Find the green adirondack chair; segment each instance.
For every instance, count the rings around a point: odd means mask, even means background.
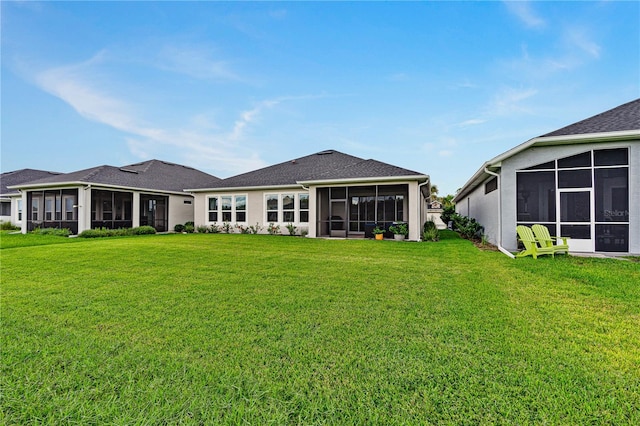
[[[517,233],[525,248],[525,249],[516,255],[516,257],[520,257],[531,256],[535,259],[541,255],[550,255],[554,256],[554,249],[549,247],[541,247],[536,240],[532,231],[529,227],[522,225],[517,225]]]
[[[567,240],[570,238],[566,237],[553,237],[551,236],[547,227],[543,225],[539,224],[535,224],[532,226],[532,230],[540,246],[545,247],[551,248],[554,250],[554,254],[557,253],[564,253],[568,254],[569,248]]]

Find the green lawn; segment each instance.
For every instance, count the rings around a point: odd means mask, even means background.
[[[567,257],[512,260],[499,253],[483,251],[447,232],[438,244],[361,240],[331,240],[249,235],[161,235],[92,240],[74,239],[47,240],[2,234],[1,271],[0,424],[363,424],[640,424],[640,264],[629,261]]]

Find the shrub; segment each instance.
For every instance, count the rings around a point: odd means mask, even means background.
[[[205,225],[200,225],[196,227],[196,231],[199,233],[207,233],[209,228]]]
[[[437,227],[433,221],[426,221],[423,226],[422,237],[423,241],[430,241],[435,242],[439,240],[439,231]]]
[[[264,228],[257,223],[256,224],[254,227],[253,225],[249,226],[249,229],[250,233],[255,234],[257,234]]]
[[[12,224],[11,222],[0,222],[0,230],[20,230],[21,228]]]
[[[389,231],[390,231],[394,234],[398,235],[402,235],[406,237],[408,234],[408,226],[407,224],[403,222],[398,222],[400,223],[395,223],[389,227]]]
[[[147,235],[156,234],[156,229],[151,226],[142,226],[135,228],[131,229],[131,234],[134,235]]]
[[[454,230],[458,231],[463,238],[470,239],[479,238],[484,228],[473,218],[471,218],[457,214],[453,218],[454,226]]]
[[[276,225],[273,223],[269,223],[267,230],[270,235],[278,235],[281,233],[280,226]]]
[[[296,235],[297,227],[292,223],[288,223],[286,226],[286,227],[288,231],[290,236],[294,236]]]
[[[142,235],[146,235],[155,234],[156,230],[150,226],[141,226],[134,228],[122,228],[116,229],[98,228],[94,229],[86,230],[79,234],[78,236],[82,238],[97,238],[110,237],[123,236]]]
[[[182,224],[176,224],[174,227],[174,231],[177,233],[182,233],[184,230],[184,225]]]
[[[249,227],[243,225],[237,224],[236,223],[235,228],[242,234],[248,234],[251,232]]]
[[[33,234],[42,235],[50,235],[55,236],[68,237],[71,233],[70,229],[62,228],[63,229],[57,228],[37,228],[30,232]]]
[[[224,222],[222,226],[221,227],[221,231],[228,234],[231,230],[231,224],[228,222]]]
[[[220,233],[220,228],[218,225],[214,224],[213,224],[208,228],[208,232],[210,233],[214,233],[215,234]]]
[[[184,226],[184,232],[189,233],[194,233],[195,231],[195,227],[193,222],[186,222]]]

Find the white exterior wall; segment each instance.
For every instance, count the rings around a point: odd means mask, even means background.
[[[194,221],[194,201],[191,195],[185,194],[187,195],[169,195],[168,204],[168,231],[173,231],[176,224],[183,224],[190,221]],[[134,194],[133,212],[134,220],[139,222],[140,211],[139,198],[139,194]],[[134,199],[138,198],[138,209],[135,208],[136,203]],[[134,222],[133,226],[136,226]]]
[[[291,223],[297,227],[297,233],[304,230],[308,232],[313,216],[312,209],[312,194],[300,186],[293,187],[285,187],[262,190],[250,190],[224,191],[194,194],[194,221],[197,226],[210,226],[215,224],[220,226],[224,223],[219,216],[217,223],[208,220],[208,212],[209,198],[212,196],[222,197],[223,196],[246,196],[247,207],[246,208],[246,221],[242,222],[230,221],[230,225],[255,226],[257,223],[262,229],[260,233],[266,234],[269,223],[267,220],[266,203],[266,194],[278,194],[280,199],[279,204],[279,218],[282,219],[282,205],[281,196],[284,194],[295,194],[295,221]],[[299,201],[298,194],[310,194],[309,218],[310,223],[299,222]],[[273,223],[280,226],[282,233],[287,234],[286,226],[289,222],[278,221]]]
[[[484,227],[484,234],[490,244],[498,245],[500,240],[499,229],[499,208],[501,184],[500,179],[498,183],[498,189],[493,191],[485,195],[485,184],[495,176],[490,176],[472,192],[456,204],[456,213],[473,218]]]

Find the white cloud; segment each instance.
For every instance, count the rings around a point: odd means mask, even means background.
[[[572,28],[568,29],[565,36],[570,47],[576,47],[589,56],[597,60],[600,56],[601,48],[596,42],[592,41],[585,29]]]
[[[477,125],[485,123],[486,121],[485,119],[481,119],[477,118],[479,119],[470,119],[462,122],[457,125],[459,127],[465,127]]]
[[[504,3],[509,11],[514,15],[529,28],[540,28],[545,26],[546,24],[545,20],[538,16],[532,8],[530,2],[526,1],[506,1]]]
[[[228,62],[220,59],[215,59],[215,52],[212,48],[199,45],[189,44],[167,44],[160,49],[154,65],[161,69],[186,75],[198,79],[229,80],[240,81],[241,79],[236,73],[232,71]]]
[[[111,127],[127,134],[125,138],[130,152],[138,158],[147,159],[151,156],[162,155],[168,151],[175,152],[195,166],[234,174],[261,167],[266,165],[252,149],[245,139],[247,128],[253,124],[264,110],[273,107],[286,98],[262,101],[255,108],[238,113],[239,117],[224,130],[224,126],[219,126],[200,113],[186,121],[188,127],[184,128],[150,124],[142,118],[142,114],[129,101],[110,94],[106,86],[96,74],[95,65],[101,62],[99,55],[90,60],[82,63],[50,69],[37,73],[34,78],[35,83],[43,90],[64,101],[80,115],[85,118]],[[191,126],[196,121],[210,126]]]
[[[523,102],[538,94],[538,90],[533,88],[522,88],[518,89],[510,87],[505,87],[496,94],[490,103],[487,109],[487,114],[493,116],[498,115],[503,116],[508,115],[525,113],[529,112],[529,108]]]

